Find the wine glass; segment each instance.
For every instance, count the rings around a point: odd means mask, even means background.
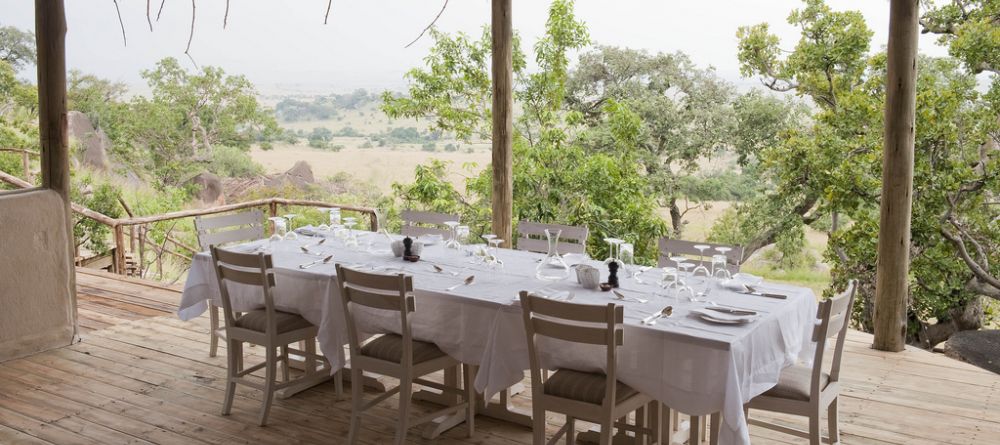
[[[618,251],[622,243],[624,243],[624,240],[615,238],[605,238],[604,241],[608,243],[609,247],[609,257],[603,263],[608,264],[613,261],[617,261],[621,267],[622,263],[618,258]]]
[[[347,247],[358,247],[359,244],[357,236],[352,228],[356,225],[356,217],[346,217],[343,218],[345,229],[346,227],[347,233],[344,242]]]
[[[444,246],[448,248],[455,249],[461,249],[461,243],[459,243],[457,233],[457,228],[461,223],[458,221],[445,221],[443,224],[449,228],[450,235],[449,239],[445,242]]]
[[[268,250],[274,250],[274,244],[281,240],[285,239],[285,234],[288,230],[288,227],[285,222],[285,218],[278,216],[273,216],[267,219],[269,220],[273,229],[271,232],[271,237],[267,239]]]
[[[488,240],[492,253],[489,257],[489,261],[490,265],[498,269],[503,269],[503,261],[499,259],[498,255],[500,243],[501,245],[505,240],[498,238],[494,237]]]
[[[693,248],[699,251],[699,262],[692,272],[692,276],[703,276],[707,277],[712,275],[708,268],[705,265],[706,263],[704,259],[704,252],[712,246],[701,244],[697,245],[694,245]]]
[[[622,263],[622,269],[630,279],[636,275],[633,267],[634,263],[634,244],[622,242],[618,248],[619,252],[618,255],[620,263]]]
[[[728,268],[728,259],[726,255],[720,254],[712,255],[712,276],[719,279],[728,280],[732,278],[731,274]]]
[[[288,222],[288,227],[287,232],[284,237],[285,240],[296,240],[299,236],[293,231],[294,227],[291,221],[298,215],[291,213],[283,215]]]

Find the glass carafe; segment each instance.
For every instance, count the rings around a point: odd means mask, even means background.
[[[569,276],[569,267],[558,253],[558,244],[561,231],[557,229],[546,229],[544,232],[547,238],[548,244],[548,252],[546,256],[536,268],[536,277],[541,280],[548,281],[557,281],[565,279]]]

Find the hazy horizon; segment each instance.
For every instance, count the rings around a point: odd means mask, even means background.
[[[198,2],[191,54],[199,65],[221,66],[228,73],[247,75],[262,94],[313,94],[350,91],[358,88],[402,90],[406,85],[403,73],[420,64],[432,42],[426,35],[408,49],[403,46],[412,41],[440,10],[443,1],[384,0],[352,3],[334,2],[327,26],[323,24],[326,1],[275,3],[257,0],[231,3],[227,29],[223,29],[225,2]],[[764,0],[687,2],[646,0],[620,0],[613,4],[596,0],[577,0],[576,16],[587,23],[593,43],[644,49],[652,53],[683,51],[700,67],[714,66],[721,77],[743,88],[760,84],[756,79],[741,79],[736,53],[738,26],[767,22],[789,50],[798,38],[798,31],[785,20],[792,9],[803,6],[800,0]],[[145,83],[138,74],[165,57],[176,57],[189,69],[195,67],[183,53],[190,33],[191,3],[167,0],[160,21],[155,20],[159,2],[152,2],[153,33],[146,21],[146,1],[119,1],[128,41],[123,47],[122,34],[113,2],[67,2],[67,67],[127,84],[134,91],[144,91]],[[436,25],[440,31],[478,34],[489,21],[489,0],[451,1]],[[876,51],[886,46],[889,0],[828,0],[834,10],[860,9],[874,33],[871,50]],[[543,32],[549,2],[514,1],[513,22],[527,52]],[[0,24],[34,30],[34,3],[15,0],[0,0],[3,15]],[[935,44],[935,35],[922,35],[920,51],[925,54],[946,56],[946,50]],[[19,74],[34,82],[35,74],[33,66]]]

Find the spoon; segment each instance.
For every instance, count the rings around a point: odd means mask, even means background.
[[[437,273],[442,273],[447,272],[442,268],[437,265],[432,264],[432,266]],[[453,276],[458,276],[458,272],[451,271],[447,273],[449,273]]]
[[[321,263],[323,264],[327,264],[333,259],[333,255],[330,255],[322,259],[313,261],[312,262],[300,265],[299,266],[300,269],[307,269]]]
[[[322,256],[322,254],[315,252],[310,251],[307,246],[301,246],[300,248],[303,253],[311,255]]]
[[[673,310],[672,306],[665,306],[660,312],[653,315],[642,320],[641,323],[648,325],[655,325],[657,319],[671,316]]]
[[[457,284],[445,289],[445,291],[452,291],[463,285],[470,285],[474,283],[475,277],[474,275],[470,275],[470,276],[466,278],[463,282],[464,283]]]
[[[618,300],[627,301],[631,300],[643,304],[648,303],[649,300],[636,297],[631,297],[627,296],[616,290],[613,291],[613,293]]]

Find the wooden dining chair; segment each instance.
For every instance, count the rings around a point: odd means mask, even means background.
[[[796,364],[784,369],[776,386],[750,401],[746,406],[748,423],[809,439],[811,445],[819,445],[824,438],[833,445],[839,442],[838,416],[839,376],[845,341],[857,286],[853,279],[845,291],[834,297],[820,303],[817,315],[818,321],[813,330],[812,339],[816,348],[812,368]],[[809,431],[804,431],[758,420],[749,420],[749,408],[809,417]],[[836,337],[829,371],[824,371],[824,359],[828,339]],[[827,410],[829,437],[821,437],[820,424],[822,410]]]
[[[445,239],[450,238],[451,234],[450,230],[443,224],[448,221],[459,221],[461,216],[442,213],[421,211],[403,210],[401,214],[402,223],[401,234],[407,236],[441,235]]]
[[[517,226],[517,238],[516,249],[539,253],[548,253],[547,237],[544,230],[552,229],[561,231],[557,247],[559,254],[570,253],[582,254],[586,252],[586,245],[590,229],[586,226],[574,226],[555,224],[545,224],[527,221],[520,221]]]
[[[412,276],[403,274],[392,275],[374,274],[357,271],[337,264],[336,269],[348,330],[352,383],[352,410],[348,444],[358,443],[361,417],[396,425],[395,445],[405,444],[408,427],[424,424],[448,413],[460,414],[464,409],[469,438],[474,434],[475,403],[470,366],[462,364],[442,351],[433,343],[413,340],[411,327],[412,316],[415,311]],[[461,393],[463,397],[461,402],[410,421],[409,415],[413,384],[429,387],[451,394]],[[398,316],[400,321],[400,334],[381,334],[362,343],[355,312],[358,307],[379,310],[383,316]],[[363,399],[362,371],[367,371],[398,379],[400,385],[366,403]],[[458,366],[463,366],[463,391],[419,378],[429,374]],[[395,393],[399,393],[399,414],[395,422],[383,414],[370,414],[365,412]]]
[[[628,425],[615,419],[626,419],[630,414],[655,404],[650,397],[617,380],[617,348],[624,343],[623,307],[610,303],[606,305],[585,305],[555,301],[521,291],[520,300],[528,344],[532,383],[533,431],[533,445],[553,444],[565,435],[567,444],[576,444],[575,423],[577,419],[600,424],[600,445],[610,445],[615,427],[635,432],[639,435],[654,435],[652,430],[642,427],[642,414],[637,414],[637,425]],[[564,368],[558,369],[548,379],[543,379],[538,337],[546,337],[567,342],[604,346],[606,354],[605,373],[587,372]],[[546,411],[560,412],[566,416],[567,422],[550,441],[546,441]]]
[[[727,247],[731,249],[726,255],[727,259],[727,267],[731,274],[739,272],[742,261],[743,250],[742,246],[702,242],[697,242],[660,237],[658,244],[659,249],[658,258],[658,263],[659,267],[668,266],[675,264],[668,258],[678,255],[685,256],[689,258],[688,262],[692,263],[696,266],[701,265],[711,268],[711,256],[720,253],[714,250],[717,247]],[[696,245],[708,245],[710,249],[705,250],[703,260],[699,260],[701,252],[693,247]]]
[[[246,385],[263,391],[263,400],[259,418],[259,426],[265,426],[275,392],[298,382],[289,380],[288,358],[290,352],[315,360],[323,360],[320,356],[310,352],[293,349],[288,346],[293,343],[316,338],[317,328],[299,315],[276,310],[272,291],[275,285],[271,255],[235,253],[212,246],[211,251],[222,299],[227,345],[227,378],[222,415],[230,414],[234,397],[236,384]],[[233,311],[228,284],[252,286],[260,289],[263,307],[238,315]],[[243,364],[243,343],[250,343],[262,346],[265,350],[265,361],[245,369]],[[265,368],[264,384],[248,378],[248,374]],[[282,364],[282,383],[277,383],[277,364]]]
[[[212,245],[219,246],[256,240],[263,238],[265,233],[263,222],[263,214],[259,209],[245,212],[215,216],[199,216],[195,218],[194,222],[200,249],[207,252]],[[225,340],[225,330],[219,326],[219,306],[209,299],[210,337],[210,344],[209,357],[216,357],[219,338]]]

